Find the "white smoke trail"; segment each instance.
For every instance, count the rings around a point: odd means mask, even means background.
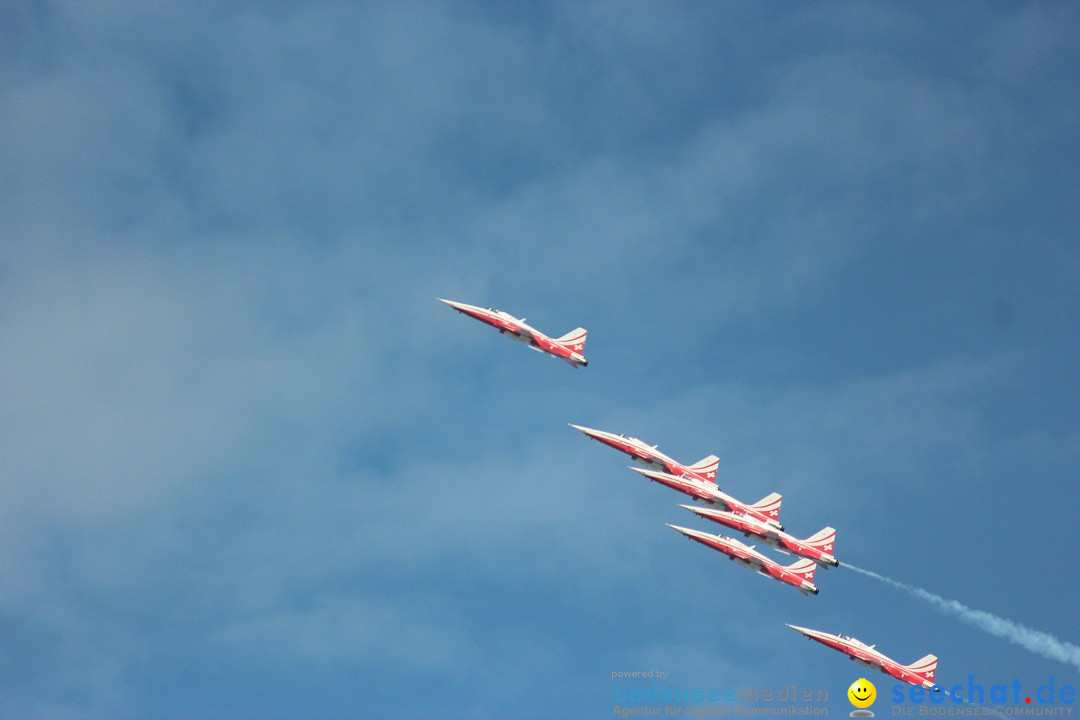
[[[1080,671],[1080,646],[1059,639],[1047,633],[1033,629],[987,612],[970,608],[956,600],[949,600],[920,588],[888,578],[877,573],[844,563],[844,567],[874,578],[903,590],[915,597],[925,600],[941,612],[953,615],[970,624],[992,635],[1003,638],[1047,659],[1055,660],[1071,665]]]

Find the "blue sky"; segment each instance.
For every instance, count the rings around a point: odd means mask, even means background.
[[[786,526],[801,536],[833,524],[840,558],[1075,642],[1080,634],[1074,607],[1080,368],[1078,8],[1040,3],[18,3],[0,5],[0,717],[28,718],[583,717],[611,714],[612,671],[664,669],[673,687],[807,685],[835,690],[834,713],[848,710],[842,694],[861,670],[783,627],[786,622],[855,635],[905,663],[934,651],[942,680],[1076,681],[1075,670],[986,635],[881,584],[842,569],[819,574],[820,597],[804,598],[684,541],[663,523],[695,523],[673,494],[625,470],[626,459],[570,430],[568,422],[638,435],[685,462],[717,453],[721,488],[747,500],[782,491]],[[585,371],[530,353],[435,302],[436,296],[503,308],[558,336],[579,324],[590,330]]]

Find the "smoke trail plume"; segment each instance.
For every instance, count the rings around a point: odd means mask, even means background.
[[[957,601],[947,599],[917,587],[891,579],[874,572],[845,563],[844,567],[874,578],[903,590],[916,597],[926,601],[940,611],[954,616],[990,634],[1003,638],[1047,659],[1055,660],[1071,665],[1080,671],[1080,646],[1059,639],[1050,634],[1027,627],[984,611],[972,609]]]

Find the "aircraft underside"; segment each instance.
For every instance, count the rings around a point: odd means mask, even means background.
[[[855,662],[868,668],[874,670],[881,672],[886,672],[880,665],[873,663],[867,661],[859,658],[852,658]]]

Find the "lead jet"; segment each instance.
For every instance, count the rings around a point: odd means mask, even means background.
[[[692,478],[681,478],[671,474],[633,467],[629,468],[654,481],[688,495],[697,501],[727,509],[750,517],[779,530],[783,530],[784,526],[780,523],[779,518],[782,496],[777,493],[771,493],[757,503],[746,504],[721,491],[715,483],[705,483]]]
[[[653,468],[685,478],[691,478],[715,485],[716,472],[720,461],[716,455],[710,455],[689,466],[680,463],[658,450],[658,445],[649,445],[634,437],[611,433],[582,426],[570,424],[572,428],[580,431],[592,439],[607,445],[628,455],[636,461]]]
[[[734,562],[793,586],[805,595],[809,593],[818,594],[818,589],[812,582],[817,565],[811,560],[803,558],[788,566],[782,566],[778,563],[759,553],[751,546],[744,545],[735,539],[669,524],[673,528],[692,540],[724,553]]]
[[[701,508],[690,505],[680,505],[703,518],[725,525],[742,533],[747,537],[767,544],[783,552],[811,559],[824,567],[838,567],[840,562],[830,553],[834,549],[836,530],[828,526],[805,540],[801,540],[753,517],[709,508]]]
[[[582,353],[586,341],[587,331],[583,328],[578,328],[557,339],[551,338],[525,323],[525,318],[517,318],[501,310],[487,309],[458,302],[437,298],[441,302],[462,313],[494,327],[501,333],[527,345],[534,350],[548,354],[566,361],[574,367],[587,366],[588,362]]]
[[[841,635],[835,635],[788,624],[787,626],[801,633],[810,639],[846,654],[854,661],[869,668],[878,670],[904,682],[940,692],[940,687],[934,683],[938,658],[931,653],[910,665],[902,665],[884,655],[875,649],[875,645],[867,645],[852,637]]]

